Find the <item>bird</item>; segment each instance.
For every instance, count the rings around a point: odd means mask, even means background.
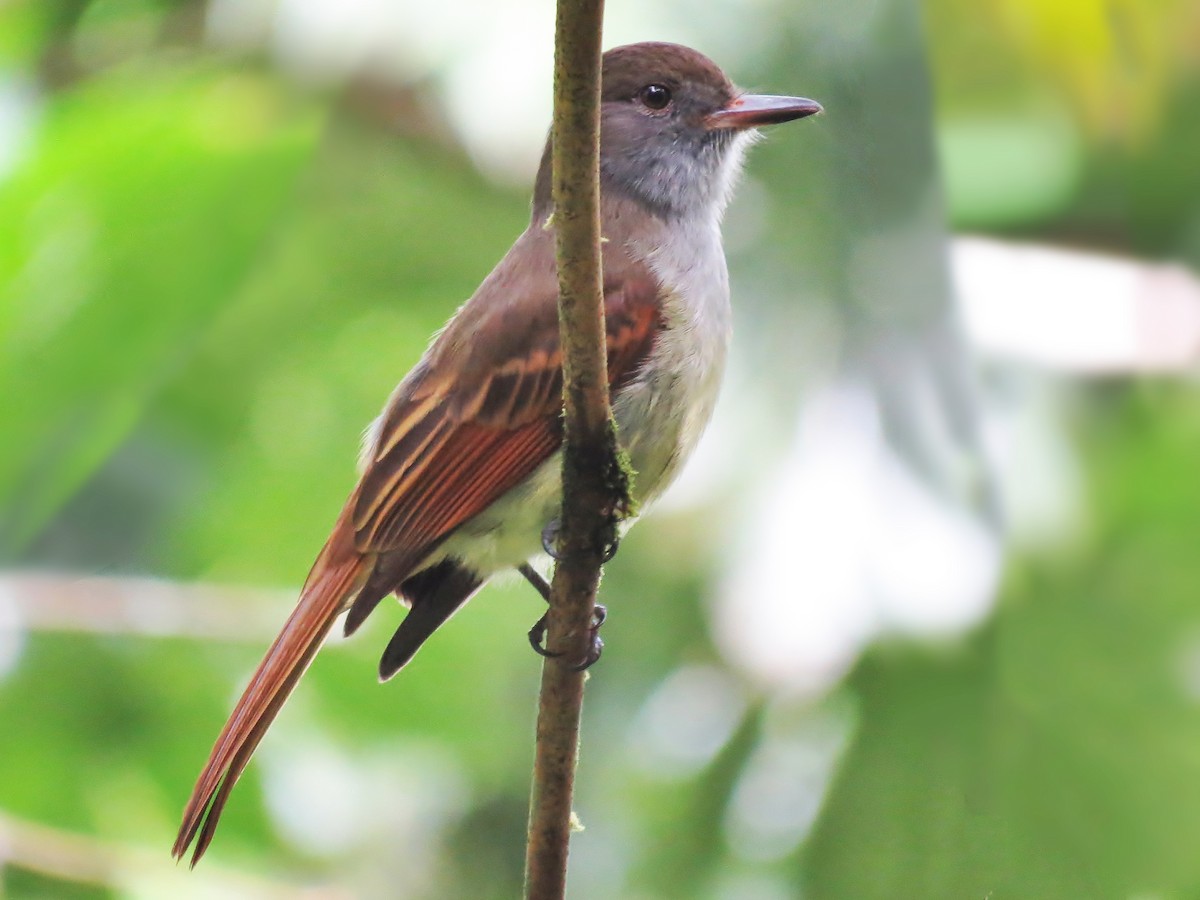
[[[191,866],[207,851],[231,792],[273,720],[343,612],[345,635],[351,635],[386,596],[395,594],[409,609],[381,656],[379,675],[385,682],[408,663],[424,641],[492,577],[516,568],[545,594],[545,584],[529,563],[543,553],[543,532],[556,521],[561,503],[562,376],[551,171],[551,141],[548,137],[534,185],[529,225],[390,395],[382,413],[365,433],[357,480],[304,584],[296,606],[257,668],[210,752],[185,809],[172,855],[180,860],[194,843]],[[633,501],[642,510],[669,485],[693,450],[715,406],[733,328],[721,221],[748,147],[760,127],[820,113],[821,105],[807,98],[748,94],[736,88],[716,64],[696,50],[670,43],[645,42],[613,48],[601,57],[600,208],[608,378],[618,439],[634,470]]]

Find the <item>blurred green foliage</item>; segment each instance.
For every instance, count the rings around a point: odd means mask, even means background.
[[[203,42],[203,3],[59,0],[0,6],[2,75],[33,92],[28,136],[0,183],[0,546],[9,566],[274,587],[299,583],[351,483],[359,433],[441,323],[525,226],[525,195],[487,182],[433,122],[393,120],[363,105],[355,84],[338,91],[301,86],[256,54],[228,56]],[[890,644],[872,650],[836,692],[817,700],[767,690],[727,667],[706,628],[707,602],[720,575],[722,502],[641,524],[606,577],[608,652],[589,689],[578,806],[587,828],[573,848],[572,895],[582,898],[1188,897],[1200,892],[1200,632],[1194,604],[1200,497],[1193,471],[1200,426],[1191,385],[1119,381],[1082,387],[1067,424],[1083,453],[1090,524],[1068,547],[1013,560],[995,618],[961,643],[932,649]],[[237,789],[210,857],[192,874],[165,862],[181,806],[216,730],[291,599],[266,593],[257,607],[222,606],[223,640],[190,633],[166,608],[167,582],[129,600],[127,615],[161,625],[164,636],[26,628],[0,617],[0,890],[8,897],[300,896],[513,897],[519,885],[538,661],[523,643],[541,601],[517,584],[489,587],[394,684],[374,686],[375,657],[401,613],[386,606],[353,642],[331,642]],[[991,2],[978,7],[931,0],[927,7],[951,216],[957,225],[1200,261],[1196,13],[1187,4]],[[811,162],[802,173],[779,143],[764,148],[753,167],[789,205],[752,266],[734,260],[734,283],[789,282],[834,297],[871,228],[911,226],[936,269],[942,234],[920,219],[934,169],[921,35],[899,2],[869,61],[813,30],[818,11],[747,10],[773,38],[747,78],[825,99],[835,124],[807,136]],[[726,718],[701,733],[693,756],[655,744],[649,711],[672,683],[726,693]],[[781,372],[796,367],[789,293],[756,290],[748,340]],[[757,771],[783,800],[774,845],[744,825]],[[23,822],[61,830],[35,836],[44,864],[8,853]]]
[[[313,144],[317,126],[312,112],[290,110],[275,86],[249,75],[148,65],[115,72],[77,89],[47,113],[27,162],[7,181],[0,196],[0,283],[5,284],[3,369],[0,387],[6,397],[0,502],[4,510],[0,539],[9,554],[21,550],[129,435],[150,402],[188,359],[276,224],[285,198]]]
[[[1190,537],[1200,532],[1200,491],[1188,474],[1200,434],[1191,390],[1155,389],[1124,391],[1088,409],[1082,437],[1093,450],[1088,473],[1095,520],[1087,541],[1065,558],[1023,562],[1011,571],[1004,606],[994,622],[962,648],[937,658],[884,649],[862,665],[849,684],[862,700],[861,730],[830,795],[829,807],[805,852],[803,873],[815,896],[859,897],[932,896],[1111,897],[1192,896],[1200,885],[1200,864],[1193,849],[1200,830],[1200,716],[1197,711],[1195,554]]]

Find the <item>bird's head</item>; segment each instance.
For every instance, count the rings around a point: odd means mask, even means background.
[[[677,44],[649,42],[618,47],[605,53],[602,62],[601,118],[601,187],[607,192],[617,192],[643,203],[650,211],[665,218],[722,212],[740,166],[743,151],[759,127],[805,117],[821,111],[821,105],[806,98],[757,95],[740,92],[717,65],[699,52]],[[539,190],[548,200],[550,180],[549,142],[539,175]]]

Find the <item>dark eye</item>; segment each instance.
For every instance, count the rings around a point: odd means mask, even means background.
[[[672,97],[670,89],[662,84],[652,84],[644,87],[639,91],[638,96],[643,105],[652,110],[663,110],[670,104]]]

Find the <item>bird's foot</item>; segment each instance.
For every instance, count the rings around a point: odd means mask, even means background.
[[[561,531],[561,524],[559,519],[555,518],[550,520],[543,529],[541,535],[541,539],[543,550],[553,559],[558,562],[561,558],[558,548],[558,543]]]
[[[604,648],[604,643],[598,632],[605,621],[607,616],[606,607],[600,604],[596,604],[593,611],[592,623],[588,630],[589,643],[587,652],[583,660],[573,668],[576,672],[588,669],[600,659]]]
[[[607,609],[598,603],[594,608],[592,623],[588,629],[589,642],[587,651],[582,661],[571,668],[576,671],[584,671],[600,659],[604,645],[598,631],[607,618]],[[561,653],[547,649],[544,645],[548,621],[548,613],[542,616],[527,633],[531,647],[540,655],[547,658],[561,657]]]
[[[611,533],[605,542],[604,549],[602,556],[602,563],[608,563],[614,558],[619,548],[620,539],[614,526]]]
[[[537,621],[528,633],[528,640],[533,650],[540,655],[546,658],[555,658],[562,654],[548,650],[544,645],[545,638],[548,624],[548,613],[544,613]]]
[[[541,536],[543,550],[556,562],[562,559],[558,546],[561,533],[561,521],[556,518],[549,521],[542,531]],[[619,547],[620,539],[615,522],[610,525],[605,537],[601,563],[609,563],[615,556]]]

